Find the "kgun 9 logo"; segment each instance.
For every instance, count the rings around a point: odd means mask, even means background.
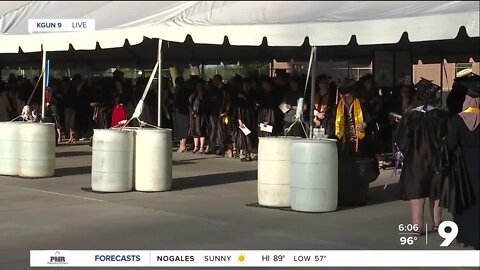
[[[456,223],[451,221],[444,221],[439,225],[438,229],[438,233],[441,237],[445,239],[440,245],[445,247],[448,246],[454,241],[458,234],[459,229]],[[446,231],[446,228],[450,228],[449,232]]]

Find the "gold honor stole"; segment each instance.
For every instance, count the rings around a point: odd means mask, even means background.
[[[480,113],[480,109],[478,108],[468,107],[468,108],[463,111],[463,112],[468,113],[472,113],[470,112],[476,113]]]
[[[345,104],[341,98],[337,108],[335,124],[335,135],[345,143],[345,137],[344,139],[345,131],[345,112],[344,108]],[[355,126],[356,130],[356,153],[358,151],[359,140],[365,139],[365,131],[359,131],[358,128],[363,122],[364,124],[363,114],[360,103],[359,99],[355,99],[353,103],[354,117]]]

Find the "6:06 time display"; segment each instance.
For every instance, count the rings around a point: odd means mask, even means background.
[[[399,224],[398,229],[401,232],[409,232],[418,231],[419,229],[418,224]]]

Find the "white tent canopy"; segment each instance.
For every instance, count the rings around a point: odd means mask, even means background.
[[[189,34],[195,43],[222,44],[227,36],[231,45],[244,45],[259,46],[265,37],[269,46],[301,46],[307,36],[311,46],[347,45],[354,34],[358,45],[397,43],[405,31],[410,41],[446,40],[455,38],[463,25],[469,37],[479,37],[479,1],[473,1],[382,1],[361,2],[351,1],[284,2],[276,1],[182,1],[150,2],[138,1],[124,2],[120,1],[74,2],[53,1],[9,2],[1,1],[0,6],[0,53],[17,53],[20,47],[23,52],[39,52],[43,48],[48,51],[68,51],[71,45],[75,50],[93,50],[97,48],[97,42],[102,49],[123,47],[126,39],[130,45],[140,44],[145,38],[158,38],[182,43]],[[28,33],[28,19],[95,19],[96,31],[76,33]]]

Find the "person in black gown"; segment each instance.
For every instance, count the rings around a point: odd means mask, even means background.
[[[197,81],[195,91],[189,98],[190,112],[190,122],[189,135],[194,138],[194,146],[193,153],[203,154],[204,150],[207,132],[208,121],[207,116],[207,104],[208,106],[205,90],[205,84],[201,81]]]
[[[180,140],[180,144],[177,152],[187,152],[187,146],[186,142],[187,140],[189,123],[188,108],[189,104],[188,101],[190,94],[188,90],[185,85],[184,77],[177,77],[175,80],[174,106],[174,130],[175,138]]]
[[[314,113],[314,123],[315,127],[319,128],[321,127],[325,129],[325,134],[329,137],[333,137],[335,132],[334,116],[336,107],[336,85],[330,83],[331,77],[325,74],[322,74],[317,77],[317,86],[315,96],[315,110],[319,113]]]
[[[251,81],[246,79],[243,82],[243,86],[241,90],[237,95],[235,99],[234,117],[238,122],[238,126],[237,137],[238,135],[237,143],[240,150],[240,161],[245,162],[251,161],[257,157],[253,152],[254,145],[255,117],[255,106],[254,101],[252,93]],[[247,135],[239,128],[247,128],[252,132]]]
[[[469,81],[471,77],[475,80],[479,80],[480,76],[473,73],[468,74],[461,77],[455,78],[453,83],[452,88],[446,99],[446,104],[448,108],[450,118],[463,111],[462,106],[466,96],[467,92],[467,88],[463,85],[462,81]]]
[[[410,200],[412,215],[412,224],[419,227],[413,232],[417,235],[423,235],[424,231],[424,206],[426,198],[429,198],[434,230],[437,229],[441,221],[441,208],[439,204],[441,175],[436,168],[443,138],[447,135],[448,115],[446,112],[434,107],[436,94],[441,88],[430,81],[422,78],[415,86],[416,90],[416,107],[405,113],[400,122],[396,140],[400,150],[404,155],[404,161],[400,181],[400,196],[402,200]]]
[[[211,87],[210,92],[208,96],[209,104],[208,108],[209,112],[209,118],[210,132],[209,140],[211,145],[210,150],[214,151],[218,156],[224,155],[226,148],[226,132],[224,122],[226,116],[226,112],[227,94],[226,86],[223,82],[222,75],[216,74],[212,79]]]
[[[464,209],[462,213],[454,214],[454,222],[458,225],[459,229],[457,240],[461,245],[472,246],[476,249],[480,249],[480,234],[479,236],[480,226],[479,218],[480,212],[480,176],[478,163],[480,159],[480,81],[478,77],[462,81],[467,90],[462,112],[452,117],[449,126],[447,141],[450,151],[460,147],[468,173],[470,183],[473,190],[474,200],[474,204],[468,208]]]
[[[339,153],[341,156],[358,157],[374,157],[374,153],[371,146],[368,137],[371,133],[368,131],[372,128],[374,128],[375,118],[370,115],[366,107],[356,96],[356,82],[351,79],[346,79],[339,88],[340,98],[335,113],[335,136],[338,140]]]
[[[262,79],[262,92],[258,100],[258,122],[266,128],[270,124],[273,128],[271,133],[265,131],[261,131],[259,126],[258,129],[258,133],[259,137],[266,137],[275,135],[279,133],[281,129],[276,121],[278,113],[276,112],[279,110],[272,84],[269,78]]]

